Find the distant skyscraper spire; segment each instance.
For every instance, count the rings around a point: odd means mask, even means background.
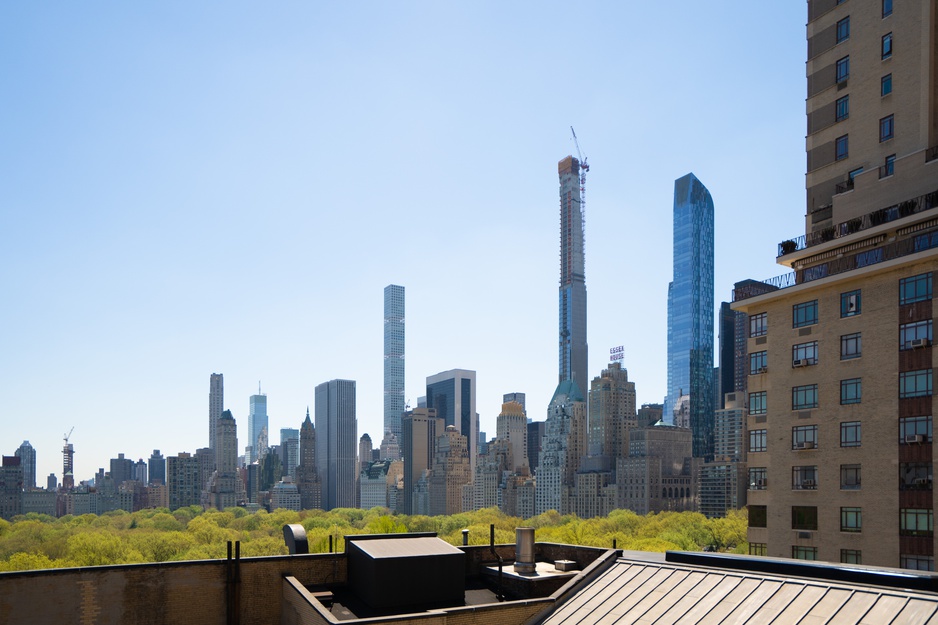
[[[405,382],[405,290],[403,286],[389,285],[384,290],[384,431],[393,433],[397,440],[401,440],[401,421],[405,408],[404,386]]]
[[[577,158],[569,156],[559,162],[558,167],[560,186],[560,275],[559,298],[559,382],[574,379],[579,388],[588,388],[589,380],[587,376],[588,358],[587,333],[587,298],[585,282],[585,244],[582,188],[586,180],[580,176],[581,164]]]

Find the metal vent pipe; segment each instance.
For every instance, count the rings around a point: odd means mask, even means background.
[[[536,569],[535,558],[535,528],[531,527],[520,527],[516,529],[516,555],[514,567],[515,572],[520,573],[534,573]]]

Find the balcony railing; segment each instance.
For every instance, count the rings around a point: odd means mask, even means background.
[[[854,178],[850,177],[845,181],[837,184],[835,188],[835,194],[841,194],[854,189],[855,185]]]
[[[831,276],[931,249],[938,248],[938,229],[912,237],[892,242],[876,248],[837,258],[826,262],[771,278],[755,285],[748,285],[734,290],[733,301],[740,301],[765,293],[769,290],[781,289]],[[768,285],[775,289],[766,289],[757,285]]]
[[[778,247],[778,257],[779,257],[870,228],[937,207],[938,207],[938,189],[932,192],[900,203],[889,207],[880,209],[859,217],[792,239],[781,242]]]

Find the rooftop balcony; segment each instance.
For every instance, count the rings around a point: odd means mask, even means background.
[[[938,247],[938,222],[923,233],[887,242],[885,233],[881,237],[882,244],[866,245],[852,253],[843,253],[822,262],[762,281],[748,284],[734,290],[733,301],[739,301],[760,295],[770,290],[782,289],[854,270]],[[847,236],[938,207],[938,190],[836,225],[826,229],[779,244],[779,257],[795,253],[813,246]],[[908,229],[904,234],[912,234],[912,229]],[[871,232],[871,237],[876,237],[877,233]]]

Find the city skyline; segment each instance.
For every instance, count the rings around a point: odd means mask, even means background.
[[[12,304],[0,312],[4,348],[0,370],[11,416],[0,424],[7,455],[27,439],[37,452],[37,482],[53,471],[61,482],[62,438],[74,425],[75,479],[87,479],[121,452],[136,461],[159,448],[166,457],[209,446],[205,415],[206,376],[224,373],[226,400],[246,441],[247,401],[261,378],[269,398],[269,431],[301,424],[317,381],[340,378],[357,380],[359,430],[378,442],[383,434],[380,289],[392,282],[408,288],[406,397],[414,407],[427,375],[457,367],[477,371],[480,430],[493,432],[504,392],[525,392],[528,414],[541,420],[556,386],[557,160],[577,153],[568,129],[572,123],[591,165],[586,226],[590,292],[589,379],[606,367],[609,348],[620,345],[640,403],[660,401],[665,391],[666,292],[669,275],[671,181],[693,169],[718,199],[715,301],[727,300],[742,261],[757,279],[782,274],[771,258],[777,241],[804,229],[804,6],[704,6],[689,2],[673,7],[584,7],[563,24],[547,6],[534,13],[517,6],[376,8],[364,18],[347,7],[205,8],[82,10],[64,5],[0,7],[0,73],[17,96],[0,103],[3,229],[16,234],[3,250],[0,283]],[[557,42],[572,31],[590,34],[589,54],[557,55]],[[750,156],[756,145],[772,145],[773,168],[759,167]],[[558,74],[576,75],[577,88],[557,95]],[[651,27],[625,39],[620,27],[637,20]],[[148,438],[134,434],[137,420],[160,424]],[[739,23],[772,23],[769,34],[738,28]],[[725,88],[729,76],[747,75],[746,88]],[[634,49],[656,49],[655,58],[636,63]],[[485,177],[481,165],[495,159],[503,171]],[[759,60],[737,52],[746,47],[767,51]],[[705,48],[698,43],[702,26],[714,34]],[[266,299],[241,298],[262,284]],[[684,93],[700,94],[692,111],[685,106]],[[442,25],[460,23],[459,37]]]

